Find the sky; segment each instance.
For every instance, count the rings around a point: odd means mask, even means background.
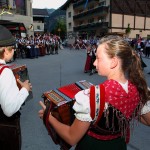
[[[57,9],[64,4],[67,0],[33,0],[32,7],[35,8],[42,8],[40,9],[46,8],[51,9],[52,8]]]

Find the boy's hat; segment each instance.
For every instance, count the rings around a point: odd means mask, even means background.
[[[0,26],[0,47],[11,46],[15,44],[15,39],[12,35],[10,31],[5,27],[1,25]]]

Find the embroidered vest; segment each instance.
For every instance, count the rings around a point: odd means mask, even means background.
[[[90,89],[90,98],[91,116],[92,120],[93,118],[93,123],[92,123],[88,132],[88,135],[100,140],[111,140],[122,136],[126,138],[126,142],[130,141],[129,140],[130,126],[129,124],[132,118],[137,116],[137,112],[139,111],[140,105],[139,107],[139,103],[138,94],[136,99],[135,97],[135,101],[133,100],[130,102],[128,103],[136,103],[136,105],[133,105],[133,109],[132,107],[129,112],[126,113],[126,111],[119,108],[122,106],[121,103],[118,107],[117,105],[117,101],[113,100],[109,102],[108,101],[106,97],[108,97],[108,91],[104,91],[107,89],[104,87],[108,87],[109,80],[107,84],[107,81],[105,85],[105,83],[97,86],[92,86]],[[107,107],[104,111],[104,106],[106,102],[108,104]],[[110,83],[114,83],[110,86],[114,86],[112,85],[115,84],[116,81],[110,81]],[[130,83],[129,82],[129,86],[133,87],[130,89],[134,90],[134,86],[130,85]],[[113,92],[116,92],[116,86]],[[111,87],[109,90],[111,91]],[[134,93],[135,95],[137,94],[135,93]],[[119,95],[118,98],[120,98]]]

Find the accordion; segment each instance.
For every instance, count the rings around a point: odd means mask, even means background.
[[[74,115],[74,111],[72,108],[73,105],[75,101],[75,93],[76,95],[79,91],[90,88],[91,84],[92,86],[93,84],[85,80],[82,80],[59,88],[57,89],[51,90],[43,93],[42,97],[46,106],[46,109],[43,116],[43,122],[48,131],[48,132],[50,135],[55,144],[59,144],[62,150],[68,150],[72,147],[62,139],[59,136],[55,131],[48,121],[49,115],[50,113],[58,120],[63,123],[67,125],[71,125],[73,122],[75,118]]]
[[[20,79],[23,83],[25,80],[29,80],[30,81],[27,67],[25,66],[27,65],[20,65],[14,64],[12,65],[7,66],[12,70],[12,71],[17,81],[17,79]],[[33,98],[33,94],[32,91],[29,91],[29,95],[26,100],[27,101]],[[21,87],[19,83],[17,82],[16,82],[19,89],[21,89]]]

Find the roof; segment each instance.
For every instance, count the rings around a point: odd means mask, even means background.
[[[66,10],[68,6],[72,3],[74,4],[75,3],[79,3],[77,2],[81,3],[79,2],[85,2],[85,3],[89,1],[83,0],[67,0],[66,3],[61,6],[60,9],[65,10]],[[97,1],[99,0],[95,0],[93,1]],[[92,1],[94,0],[90,0]]]
[[[48,12],[47,9],[33,9],[33,16],[48,16]]]
[[[70,4],[71,3],[72,3],[76,0],[67,0],[66,3],[61,6],[60,9],[64,10],[68,9],[67,8]]]

